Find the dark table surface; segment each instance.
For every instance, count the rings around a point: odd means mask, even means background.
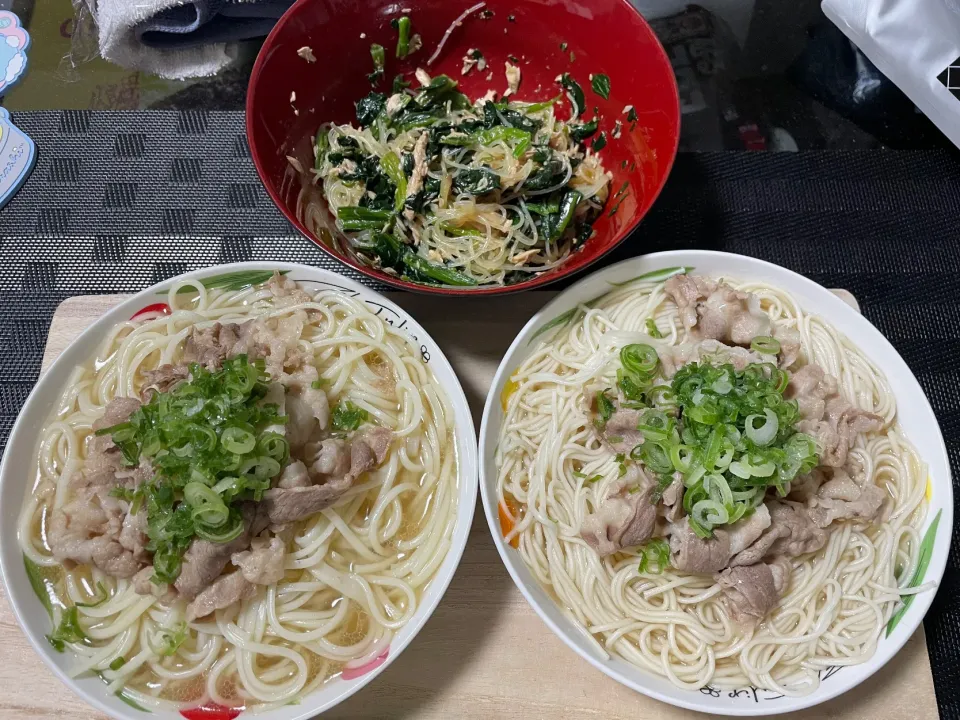
[[[677,73],[683,111],[681,150],[754,150],[912,148],[946,148],[948,141],[895,86],[884,78],[823,15],[818,0],[705,0],[699,8],[680,0],[631,0],[651,22],[666,46]],[[235,64],[214,77],[187,81],[169,81],[120,68],[95,57],[93,39],[87,27],[75,23],[71,0],[0,0],[0,8],[17,12],[33,36],[27,77],[2,100],[10,110],[65,109],[139,109],[150,108],[223,110],[242,109],[249,76],[260,42],[242,43]]]

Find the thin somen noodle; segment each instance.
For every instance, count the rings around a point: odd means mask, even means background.
[[[312,288],[308,294],[277,278],[270,285],[238,290],[209,289],[195,279],[174,283],[165,297],[173,313],[120,323],[110,331],[95,359],[75,371],[41,437],[36,481],[19,517],[19,540],[26,558],[54,594],[54,641],[76,656],[70,674],[99,673],[110,689],[145,707],[176,709],[212,701],[225,706],[269,708],[293,702],[349,669],[363,669],[387,651],[394,635],[409,621],[448,550],[455,522],[458,483],[452,407],[418,348],[405,333],[380,319],[363,301],[334,290]],[[312,389],[321,388],[338,412],[346,407],[392,440],[383,462],[360,475],[333,504],[303,519],[269,526],[272,538],[284,546],[284,560],[280,582],[250,585],[240,601],[189,622],[188,602],[154,589],[138,595],[134,577],[114,577],[96,565],[57,561],[50,544],[51,520],[69,501],[95,441],[93,426],[116,397],[140,398],[146,372],[181,360],[185,342],[201,330],[251,321],[295,333],[287,357],[320,375]],[[193,366],[194,378],[204,372]]]
[[[512,375],[504,401],[505,414],[497,452],[498,496],[505,539],[517,547],[526,565],[570,617],[596,640],[598,650],[665,678],[681,688],[754,686],[793,696],[816,691],[823,668],[863,663],[872,656],[903,596],[918,591],[907,587],[917,566],[921,527],[926,513],[927,468],[899,427],[895,400],[886,378],[860,350],[821,317],[806,313],[788,292],[764,283],[707,280],[697,305],[686,317],[662,282],[638,279],[577,310],[573,320],[540,344]],[[761,618],[737,618],[719,567],[702,573],[675,569],[682,531],[693,516],[666,518],[665,486],[678,474],[664,476],[664,484],[652,492],[657,520],[651,518],[644,545],[621,543],[615,534],[595,540],[586,529],[612,496],[622,505],[632,501],[634,490],[623,490],[631,460],[610,448],[622,440],[603,430],[595,398],[606,391],[614,405],[607,414],[633,406],[624,398],[622,377],[617,374],[623,347],[642,342],[656,348],[660,358],[681,357],[701,342],[711,306],[708,296],[725,288],[746,304],[750,296],[760,299],[755,320],[770,327],[769,335],[799,341],[799,359],[783,364],[795,379],[803,366],[816,365],[838,381],[838,398],[879,428],[857,435],[844,465],[824,469],[836,479],[844,472],[856,473],[860,491],[882,492],[882,507],[871,517],[834,519],[823,509],[841,505],[823,499],[823,487],[804,505],[789,494],[782,502],[773,487],[759,491],[741,522],[746,523],[770,506],[809,514],[820,522],[809,530],[826,538],[819,549],[766,560],[788,570],[777,600]],[[748,350],[718,346],[732,358]],[[717,523],[712,535],[739,527]],[[800,477],[784,488],[786,493],[797,493]],[[650,548],[663,553],[659,569]],[[642,463],[639,473],[652,474]]]

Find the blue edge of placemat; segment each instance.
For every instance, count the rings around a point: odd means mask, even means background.
[[[259,182],[251,160],[240,112],[133,111],[129,112],[52,111],[13,113],[13,121],[37,142],[37,167],[15,198],[0,213],[0,345],[9,351],[0,354],[0,450],[38,374],[50,320],[58,304],[73,295],[135,292],[162,279],[207,265],[246,260],[284,260],[323,266],[364,281],[301,237],[273,206]],[[638,229],[605,263],[644,253],[679,248],[706,248],[755,256],[792,269],[828,287],[846,287],[860,300],[864,314],[894,345],[913,370],[931,401],[945,435],[954,478],[960,464],[960,161],[947,151],[819,151],[798,153],[681,153],[663,194]],[[960,720],[960,561],[956,552],[957,527],[947,571],[925,625],[938,705],[943,720]]]

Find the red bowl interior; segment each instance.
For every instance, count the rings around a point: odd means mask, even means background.
[[[454,30],[439,58],[428,69],[426,64],[450,23],[473,2],[469,0],[406,0],[298,0],[278,23],[265,42],[253,70],[247,97],[247,131],[254,162],[271,198],[297,228],[327,252],[365,274],[387,284],[417,291],[467,295],[504,293],[541,286],[584,268],[615,248],[641,220],[663,187],[676,154],[679,137],[679,104],[676,82],[668,58],[648,24],[627,0],[487,0],[485,8],[495,13],[488,20],[475,13]],[[519,59],[523,78],[516,98],[526,101],[547,100],[560,92],[555,77],[567,71],[583,86],[589,112],[597,106],[609,142],[599,155],[613,176],[611,195],[629,182],[628,192],[612,218],[606,209],[595,225],[596,234],[559,267],[516,285],[467,289],[437,288],[404,281],[364,265],[340,253],[296,219],[296,201],[300,186],[285,156],[295,156],[307,167],[313,164],[311,137],[322,122],[355,123],[355,101],[371,90],[366,74],[373,70],[369,47],[375,41],[387,49],[386,78],[378,89],[383,92],[394,75],[424,66],[432,76],[443,72],[458,80],[461,89],[473,100],[492,88],[502,93],[506,88],[504,64],[509,54]],[[414,32],[421,34],[424,48],[402,61],[393,57],[397,34],[388,21],[408,8]],[[463,55],[471,48],[479,48],[488,61],[489,70],[460,76]],[[608,101],[593,92],[588,78],[591,73],[607,73],[612,84]],[[633,131],[622,110],[631,104],[639,118]],[[317,60],[310,64],[296,53],[309,45]],[[620,139],[609,135],[617,118],[624,124]]]

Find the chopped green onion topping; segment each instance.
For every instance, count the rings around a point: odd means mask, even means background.
[[[369,420],[369,416],[367,411],[357,406],[349,400],[345,400],[339,404],[333,413],[332,420],[332,426],[334,430],[345,431],[350,431],[358,429],[361,424]]]
[[[76,603],[76,607],[92,608],[100,606],[109,599],[109,592],[102,582],[98,581],[97,584],[98,596],[93,602],[85,603]]]
[[[655,349],[649,345],[643,344],[631,344],[622,348],[620,352],[620,360],[625,370],[632,373],[643,376],[650,376],[655,372],[659,365],[659,357]]]
[[[668,542],[662,538],[657,538],[650,541],[640,548],[639,554],[640,558],[638,570],[641,573],[646,573],[661,574],[669,565],[670,550]],[[656,569],[652,566],[655,565]]]
[[[86,636],[79,623],[77,606],[73,606],[63,611],[59,624],[52,634],[47,636],[47,638],[52,647],[59,652],[63,652],[65,647],[65,643],[78,643],[85,640]]]
[[[762,354],[770,354],[775,355],[779,353],[781,348],[779,341],[772,337],[768,336],[758,336],[753,339],[750,346],[752,350]]]
[[[181,622],[172,628],[164,629],[160,636],[160,645],[156,651],[162,656],[173,656],[186,638],[187,628],[185,623]]]
[[[150,462],[155,476],[135,490],[126,489],[122,497],[132,503],[131,512],[147,507],[147,549],[154,553],[154,582],[171,584],[179,575],[182,555],[194,537],[226,543],[244,531],[239,505],[246,500],[259,500],[279,472],[290,451],[284,436],[267,429],[284,423],[276,405],[263,402],[269,388],[262,360],[252,364],[242,355],[226,360],[220,370],[212,372],[196,364],[190,368],[191,378],[168,392],[157,393],[126,422],[97,432],[110,435],[130,467],[138,465],[142,456]]]
[[[655,384],[660,360],[652,346],[637,344],[622,348],[617,382],[623,405],[641,411],[638,427],[645,441],[631,450],[629,459],[641,463],[658,478],[658,493],[662,493],[679,473],[686,489],[683,500],[692,530],[701,537],[710,537],[715,527],[732,524],[754,510],[771,486],[783,497],[787,484],[796,477],[813,469],[818,461],[816,441],[808,435],[794,431],[800,417],[797,402],[783,398],[789,376],[772,363],[752,364],[739,371],[731,364],[689,363],[678,370],[669,385]],[[616,407],[603,393],[597,395],[598,425],[606,421]]]
[[[615,407],[611,399],[606,395],[606,391],[602,391],[596,394],[596,401],[599,415],[601,420],[604,424],[608,421],[615,411]]]

